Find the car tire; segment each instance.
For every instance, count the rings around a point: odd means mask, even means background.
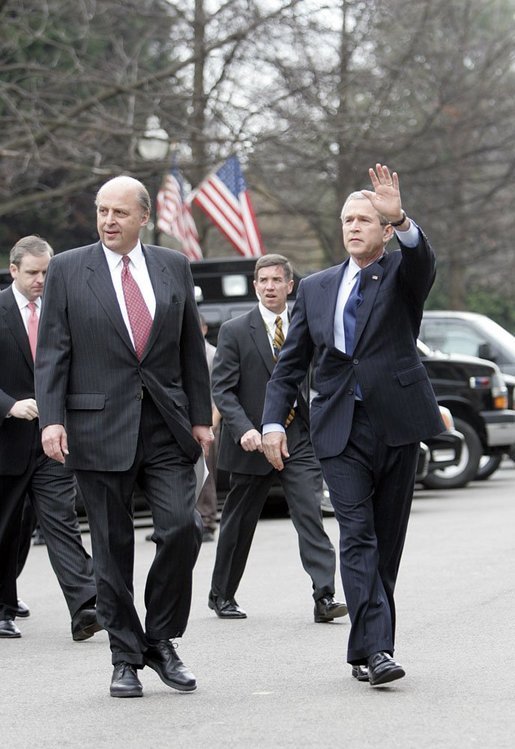
[[[502,455],[489,455],[491,456],[484,455],[481,459],[475,480],[486,480],[495,473],[501,464],[503,457]]]
[[[472,426],[467,422],[461,419],[454,417],[455,429],[462,433],[465,439],[459,464],[431,472],[421,483],[427,488],[436,489],[463,488],[469,482],[475,479],[478,471],[479,465],[483,450],[479,436]]]

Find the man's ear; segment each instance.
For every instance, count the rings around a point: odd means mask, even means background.
[[[395,233],[393,228],[390,224],[386,224],[384,227],[383,236],[385,245],[391,240],[394,234]]]

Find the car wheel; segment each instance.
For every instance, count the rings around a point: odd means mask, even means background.
[[[498,469],[502,461],[503,455],[490,455],[492,456],[483,455],[480,460],[478,471],[475,478],[477,480],[486,480]]]
[[[480,440],[475,430],[469,423],[458,418],[454,418],[455,428],[462,433],[465,439],[459,464],[431,472],[422,482],[425,487],[433,489],[460,488],[465,486],[468,482],[475,479],[478,471],[480,461],[483,451]]]

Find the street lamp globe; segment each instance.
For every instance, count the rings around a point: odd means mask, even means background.
[[[155,115],[151,115],[147,119],[145,132],[138,142],[138,150],[142,158],[146,161],[157,161],[164,160],[168,153],[169,149],[169,137],[167,132],[161,127],[159,118]]]

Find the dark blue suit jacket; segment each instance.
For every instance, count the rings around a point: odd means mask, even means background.
[[[314,388],[318,393],[311,406],[311,436],[316,455],[319,459],[336,456],[345,448],[351,427],[357,381],[360,387],[370,420],[377,436],[390,446],[413,443],[441,432],[444,427],[427,373],[418,356],[416,344],[424,303],[434,280],[436,259],[423,233],[416,248],[401,247],[398,251],[389,252],[361,272],[362,303],[358,307],[353,357],[334,348],[334,318],[337,296],[347,262],[303,279],[300,284],[286,341],[268,386],[262,423],[283,423],[295,396],[297,386],[304,376],[315,353],[317,362]]]

